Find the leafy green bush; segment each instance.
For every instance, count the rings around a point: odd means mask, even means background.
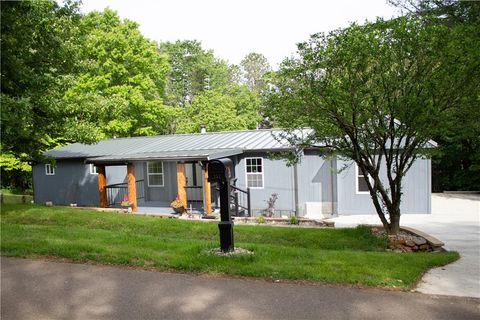
[[[264,216],[259,216],[256,218],[256,222],[259,224],[264,224],[265,222],[266,221]]]
[[[299,223],[299,221],[297,217],[295,216],[291,216],[289,219],[289,224],[294,225],[298,225]]]

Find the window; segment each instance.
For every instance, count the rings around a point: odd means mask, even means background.
[[[97,173],[97,168],[94,164],[90,164],[89,167],[90,174],[97,174],[98,172]]]
[[[247,187],[254,188],[263,188],[263,159],[261,158],[246,158],[246,175]]]
[[[45,169],[46,175],[55,175],[55,167],[50,164],[45,164]]]
[[[371,193],[369,191],[367,182],[365,177],[362,172],[359,168],[357,164],[355,165],[356,169],[356,192],[359,194],[367,194]],[[369,175],[368,177],[372,183],[372,180]]]
[[[158,161],[154,162],[149,162],[148,161],[147,166],[148,186],[155,187],[163,187],[164,185],[164,178],[163,163]]]

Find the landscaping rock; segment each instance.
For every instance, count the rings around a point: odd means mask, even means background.
[[[297,218],[298,224],[291,224],[291,218],[274,218],[259,216],[257,217],[233,217],[235,224],[261,224],[272,225],[285,226],[294,226],[317,227],[334,227],[334,223],[322,220],[314,220],[301,217]],[[259,217],[263,220],[261,223],[259,222]]]
[[[427,242],[423,237],[422,237],[415,237],[413,241],[414,241],[417,246],[423,245],[428,243]]]
[[[415,241],[408,239],[406,240],[405,241],[405,245],[409,247],[415,247],[416,243]]]
[[[399,231],[398,235],[386,235],[383,229],[376,227],[371,228],[373,234],[377,236],[387,236],[388,240],[388,251],[399,252],[435,251],[435,248],[428,243],[426,239],[420,236],[415,235],[403,230]]]
[[[419,246],[418,249],[418,250],[423,251],[429,251],[430,247],[428,244],[423,244]]]
[[[208,250],[207,252],[210,254],[212,254],[222,256],[226,256],[245,255],[252,255],[255,253],[249,250],[237,247],[232,251],[227,252],[223,252],[220,248],[213,248]]]

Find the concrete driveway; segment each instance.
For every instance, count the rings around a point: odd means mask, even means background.
[[[416,290],[423,293],[475,297],[480,298],[480,195],[455,194],[432,194],[432,215],[412,215],[406,214],[401,216],[401,225],[412,227],[425,232],[443,241],[447,250],[454,250],[460,252],[461,258],[456,262],[443,267],[430,270],[423,278]],[[343,216],[331,219],[335,222],[335,227],[351,227],[361,224],[381,224],[377,215]]]

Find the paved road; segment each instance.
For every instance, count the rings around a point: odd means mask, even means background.
[[[423,278],[416,291],[433,294],[475,297],[480,298],[480,195],[432,194],[432,214],[427,215],[413,214],[404,214],[401,218],[401,225],[412,227],[430,234],[444,242],[446,249],[458,251],[461,257],[458,261],[443,267],[430,270]],[[343,216],[332,219],[337,227],[351,227],[361,223],[382,224],[376,214],[371,215]]]
[[[258,280],[233,279],[121,269],[121,268],[7,258],[1,258],[1,319],[209,319],[417,319],[480,319],[480,299],[439,296],[400,292],[317,285],[305,285],[267,282]]]

